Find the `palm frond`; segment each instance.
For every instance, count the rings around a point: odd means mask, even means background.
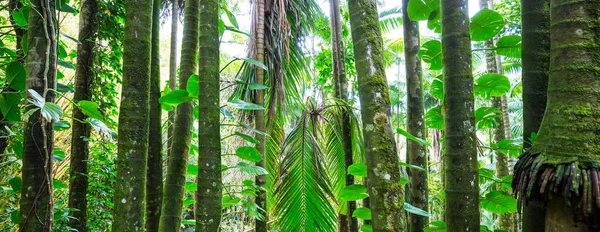
[[[403,24],[402,13],[401,7],[397,7],[390,9],[380,12],[379,16],[379,20],[380,26],[383,32],[386,33],[390,32],[397,29],[401,28]]]

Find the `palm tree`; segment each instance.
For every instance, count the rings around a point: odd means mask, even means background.
[[[199,73],[203,74],[199,80],[199,92],[198,97],[199,101],[198,110],[203,113],[198,115],[198,138],[200,138],[198,144],[198,175],[197,179],[198,185],[195,209],[196,219],[196,231],[219,231],[221,219],[222,197],[221,158],[220,115],[220,107],[219,103],[220,95],[219,58],[219,0],[200,0],[200,16]]]
[[[76,209],[72,215],[74,218],[69,220],[69,226],[83,232],[87,231],[86,220],[87,204],[87,200],[86,196],[88,187],[87,164],[89,157],[89,140],[91,129],[89,124],[85,122],[86,117],[82,111],[77,107],[73,107],[72,134],[71,148],[70,171],[69,208]],[[74,102],[87,101],[91,100],[91,86],[94,74],[92,70],[93,64],[96,28],[95,21],[97,10],[97,4],[96,0],[86,0],[81,3],[79,35],[78,40],[82,43],[78,45],[77,53],[77,64],[75,86]]]
[[[177,37],[179,21],[179,8],[180,0],[172,0],[171,11],[171,36],[170,53],[169,76],[169,83],[168,87],[172,90],[176,89],[177,83],[177,73],[178,41]],[[168,117],[167,124],[168,122],[167,143],[167,154],[170,154],[171,149],[172,145],[173,133],[175,120],[175,116],[176,110],[168,111]]]
[[[364,147],[367,164],[369,198],[372,214],[372,225],[374,231],[400,231],[406,227],[405,214],[403,209],[404,197],[403,187],[400,183],[400,172],[399,163],[394,136],[391,126],[390,103],[389,91],[384,69],[383,44],[381,32],[378,21],[377,7],[375,1],[365,0],[349,0],[350,22],[352,29],[352,38],[358,79],[359,91],[364,137]]]
[[[29,8],[28,31],[28,52],[26,66],[28,98],[29,102],[36,102],[39,104],[31,104],[26,107],[26,111],[36,110],[27,117],[24,129],[24,135],[22,159],[22,189],[20,203],[20,231],[52,231],[53,205],[52,193],[53,191],[52,178],[53,136],[53,119],[42,115],[41,111],[45,109],[39,105],[54,104],[55,96],[54,90],[56,85],[56,37],[54,25],[55,21],[53,11],[54,1],[32,0]]]
[[[545,231],[595,231],[600,225],[594,212],[600,208],[598,158],[599,126],[600,104],[596,94],[600,85],[600,74],[597,69],[600,65],[599,35],[600,27],[596,20],[600,17],[600,1],[595,0],[573,2],[550,1],[550,33],[551,37],[550,66],[547,96],[548,100],[543,120],[536,139],[532,147],[520,156],[515,168],[513,187],[520,203],[538,198],[546,203]]]
[[[445,218],[448,231],[478,231],[480,226],[478,175],[478,169],[474,115],[473,77],[471,72],[471,45],[468,10],[468,0],[441,0],[442,26],[442,39],[444,87],[444,98],[443,107],[444,113],[445,151],[444,155],[445,191],[446,196],[445,203]]]

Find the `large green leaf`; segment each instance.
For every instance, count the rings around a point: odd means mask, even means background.
[[[19,27],[27,29],[28,24],[29,6],[25,6],[20,8],[18,9],[20,10],[12,12],[12,17],[15,22]]]
[[[21,63],[14,61],[16,62],[10,62],[6,67],[5,74],[6,72],[6,79],[9,84],[10,88],[21,91],[25,90],[26,84],[26,73],[25,69],[22,64],[19,64]]]
[[[103,134],[104,134],[110,138],[117,140],[117,133],[111,129],[101,120],[94,118],[86,118],[86,120],[94,129]]]
[[[420,138],[416,137],[408,132],[400,128],[397,128],[396,131],[399,134],[409,139],[418,143],[426,146],[430,146],[430,143],[425,140],[424,140]]]
[[[229,195],[224,195],[222,199],[222,207],[225,208],[235,205],[241,202],[241,199],[236,197],[233,197]]]
[[[352,184],[354,185],[349,185],[342,189],[340,193],[340,198],[347,201],[354,201],[364,199],[368,197],[367,190],[368,189],[364,186],[359,184]]]
[[[504,36],[500,38],[496,44],[496,52],[500,55],[507,57],[514,58],[521,58],[522,47],[521,42],[521,36],[517,36],[513,35],[511,36]]]
[[[240,162],[236,165],[236,169],[237,168],[242,172],[252,176],[265,175],[269,173],[264,169],[264,168],[246,163],[244,162]]]
[[[18,193],[20,193],[22,188],[22,179],[18,176],[14,177],[9,180],[9,183],[12,188],[13,192]]]
[[[430,64],[430,69],[433,70],[441,70],[443,66],[442,59],[442,45],[440,41],[438,40],[431,40],[423,44],[418,54],[418,56],[426,62]]]
[[[355,210],[352,215],[353,217],[357,217],[358,219],[367,220],[371,220],[372,218],[372,213],[370,209],[368,208],[361,207],[356,209]]]
[[[424,117],[425,119],[426,124],[428,128],[433,129],[443,130],[444,128],[444,123],[443,116],[441,108],[441,106],[437,106],[427,111],[427,112]]]
[[[250,64],[261,68],[265,70],[268,70],[267,66],[264,64],[256,60],[249,58],[236,58],[242,60]]]
[[[434,10],[429,16],[427,24],[428,29],[432,30],[433,31],[436,33],[441,33],[441,15],[439,7],[438,9]]]
[[[367,224],[363,224],[360,228],[361,232],[372,232],[373,230],[372,225]]]
[[[264,110],[264,107],[258,105],[253,103],[246,102],[242,100],[233,100],[229,102],[227,102],[227,105],[233,108],[245,110]]]
[[[82,100],[78,102],[78,106],[84,114],[88,115],[90,117],[95,118],[100,120],[104,120],[104,117],[98,109],[98,105],[97,103],[85,100]]]
[[[0,109],[4,117],[0,120],[4,120],[13,122],[17,122],[21,120],[21,113],[19,105],[21,103],[22,99],[21,95],[17,93],[5,93],[0,95]]]
[[[493,107],[481,107],[476,110],[475,111],[475,119],[476,125],[478,129],[490,129],[495,127],[496,123],[495,119],[500,117],[502,112],[498,109]]]
[[[427,20],[428,20],[431,13],[436,10],[440,8],[440,0],[410,0],[408,3],[407,9],[409,18],[414,21]]]
[[[425,217],[430,217],[431,215],[431,214],[406,202],[404,204],[404,209],[408,212],[412,214],[414,214]]]
[[[498,97],[503,95],[507,93],[511,89],[511,85],[509,80],[506,76],[499,74],[492,73],[488,73],[483,75],[475,81],[474,93],[487,99],[491,97]]]
[[[255,144],[259,144],[261,142],[259,141],[253,137],[247,134],[240,132],[237,131],[233,133],[238,136],[248,142]]]
[[[443,102],[444,98],[444,94],[443,77],[442,75],[439,76],[433,79],[430,90],[431,95],[440,100],[440,102]]]
[[[258,162],[262,160],[262,158],[261,154],[256,148],[248,146],[242,146],[237,149],[235,153],[237,154],[235,155],[244,160],[245,160],[253,162]]]
[[[365,164],[357,163],[356,164],[352,164],[352,165],[348,167],[348,174],[356,176],[364,177],[367,176],[367,167]]]
[[[505,192],[501,191],[493,191],[487,194],[486,194],[485,198],[481,200],[481,205],[484,209],[497,214],[502,214],[515,213],[517,210],[517,200],[510,195]]]
[[[413,169],[426,172],[427,170],[425,168],[418,166],[410,164],[400,161],[399,164],[402,166]]]
[[[189,77],[186,88],[188,92],[189,96],[194,97],[198,97],[199,92],[199,79],[198,75],[194,74]]]
[[[165,105],[172,106],[176,106],[179,104],[195,99],[194,97],[190,96],[187,90],[175,90],[169,92],[163,96],[159,98],[159,103]]]
[[[490,40],[500,32],[504,26],[504,20],[502,16],[497,12],[493,10],[487,9],[483,9],[476,14],[472,17],[470,26],[471,30],[471,39],[474,41],[483,41]]]

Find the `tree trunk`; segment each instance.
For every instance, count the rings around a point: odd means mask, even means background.
[[[219,33],[218,29],[219,21],[219,0],[200,0],[200,36],[199,55],[200,59],[199,68],[199,73],[203,74],[199,82],[199,87],[200,91],[198,96],[199,102],[199,112],[203,112],[198,117],[198,150],[198,189],[196,193],[196,231],[218,231],[221,219],[222,197],[221,157],[220,116],[220,106],[219,102],[220,98],[219,55]]]
[[[444,102],[444,112],[445,152],[443,157],[445,177],[445,190],[446,196],[445,203],[446,209],[445,217],[448,231],[479,231],[480,223],[479,200],[478,170],[474,116],[474,109],[473,80],[471,66],[471,46],[468,9],[468,2],[464,0],[442,0],[441,4],[442,22],[442,39],[444,86],[445,97]]]
[[[403,8],[404,42],[407,91],[407,132],[419,138],[426,139],[426,131],[424,119],[424,102],[421,61],[418,55],[420,47],[420,38],[418,21],[410,21],[407,11],[408,0],[402,0]],[[427,172],[411,169],[407,169],[410,180],[410,203],[418,208],[428,211],[428,181]],[[428,160],[425,146],[413,141],[407,140],[407,162],[412,165],[423,167],[428,170]],[[417,232],[423,231],[429,221],[427,217],[412,214],[410,217],[410,231]]]
[[[87,231],[86,223],[87,201],[86,197],[88,186],[88,177],[87,164],[89,157],[89,140],[91,129],[89,124],[85,123],[86,117],[78,107],[73,107],[72,134],[71,146],[70,171],[69,208],[74,209],[72,216],[75,218],[69,220],[69,226],[81,232]],[[95,46],[96,22],[97,4],[96,0],[84,0],[81,4],[79,34],[78,40],[82,43],[78,45],[77,54],[77,64],[75,86],[74,102],[78,102],[84,100],[89,101],[91,98],[91,85],[94,77],[93,68],[93,61],[94,57],[93,50]]]
[[[394,138],[394,133],[391,127],[391,119],[389,89],[386,78],[381,30],[379,26],[376,2],[371,0],[352,0],[348,1],[350,11],[350,19],[359,87],[360,102],[365,142],[365,152],[368,170],[368,189],[372,214],[372,225],[374,231],[402,231],[406,226],[405,212],[403,208],[404,198],[403,187],[400,183],[399,159]]]
[[[53,134],[53,122],[45,120],[41,115],[40,108],[31,114],[25,123],[22,162],[22,189],[20,203],[20,216],[21,220],[20,231],[27,232],[52,232],[53,216],[53,202],[52,195],[53,189],[52,180]],[[32,0],[29,11],[28,28],[28,42],[29,48],[27,56],[26,69],[27,78],[26,89],[36,91],[47,102],[53,103],[55,99],[55,94],[52,90],[56,89],[56,41],[54,11],[54,0]],[[25,112],[37,108],[30,103]],[[32,97],[29,92],[26,96],[30,101]]]
[[[161,95],[160,86],[160,34],[160,0],[153,0],[152,29],[152,45],[151,60],[150,93],[149,108],[150,106],[149,119],[149,143],[148,158],[146,192],[147,190],[146,201],[146,230],[149,232],[154,232],[158,231],[161,210],[163,183],[162,152],[162,109],[159,100]]]
[[[538,1],[528,0],[521,0],[522,14],[522,83],[523,92],[522,94],[523,102],[523,144],[526,149],[531,147],[530,137],[533,132],[537,132],[542,121],[546,107],[550,56],[550,34],[549,30],[550,26],[549,0]],[[544,222],[545,207],[543,202],[535,199],[526,202],[523,212],[523,231],[537,231]]]
[[[160,231],[178,231],[181,225],[182,218],[188,160],[189,151],[192,137],[193,109],[193,103],[190,101],[179,104],[177,108],[172,146],[168,161],[167,174],[164,190],[162,211],[160,221]],[[193,75],[197,72],[197,61],[199,34],[199,0],[187,0],[184,13],[184,22],[181,60],[179,90],[186,90],[189,77]]]
[[[149,103],[150,91],[152,35],[152,1],[126,0],[125,5],[126,12],[125,25],[125,37],[123,45],[123,74],[122,93],[119,118],[118,141],[117,177],[115,190],[113,231],[141,231],[144,227],[146,191],[146,182],[149,133]]]
[[[171,31],[170,57],[169,76],[169,83],[168,87],[172,90],[175,90],[177,83],[177,57],[179,56],[177,48],[178,48],[178,27],[179,21],[178,17],[179,13],[178,5],[180,0],[172,0]],[[173,132],[174,128],[175,118],[176,109],[168,112],[168,119],[167,126],[168,124],[167,135],[167,154],[171,154],[171,151],[173,139]]]
[[[597,21],[600,16],[600,0],[574,1],[550,0],[550,33],[551,37],[550,68],[546,111],[535,144],[521,156],[515,167],[515,176],[513,185],[520,202],[526,202],[530,199],[547,199],[551,196],[570,202],[580,202],[577,206],[569,209],[565,203],[557,207],[553,201],[546,201],[547,208],[545,225],[547,230],[556,231],[550,228],[558,228],[562,231],[578,231],[574,222],[588,221],[586,231],[597,231],[599,228],[591,223],[595,218],[597,224],[597,215],[593,214],[600,208],[600,198],[598,178],[598,167],[600,136],[600,100],[597,94],[600,90],[600,73],[598,69],[600,65],[600,25]],[[573,220],[555,220],[556,210],[565,211],[574,210],[574,215],[581,214],[584,218],[570,218]],[[554,180],[549,185],[547,180]]]
[[[257,0],[254,5],[256,14],[257,14],[255,23],[256,33],[255,31],[256,39],[255,41],[256,45],[256,60],[261,63],[264,63],[265,59],[265,55],[264,46],[265,42],[264,38],[265,34],[265,0]],[[266,191],[259,191],[258,195],[255,199],[255,203],[261,208],[265,209],[264,220],[256,220],[255,225],[255,232],[266,232],[268,228],[267,221],[268,223],[268,215],[266,209]],[[260,153],[263,159],[255,164],[255,165],[266,169],[265,154],[266,137],[260,133],[256,133],[255,136],[259,142],[256,146],[256,148]],[[258,110],[254,111],[255,129],[262,132],[267,132],[265,118],[263,110]],[[265,85],[265,70],[259,67],[256,67],[256,83],[260,85]],[[264,107],[265,90],[256,90],[255,104]],[[260,175],[255,178],[256,185],[260,187],[264,188],[266,184],[266,175]]]
[[[347,84],[345,65],[345,47],[343,43],[339,0],[330,0],[331,41],[332,51],[333,76],[335,97],[346,102],[348,101]],[[350,109],[345,107],[342,116],[342,135],[344,154],[344,163],[346,172],[347,172],[349,166],[353,165],[353,156],[351,132]],[[351,217],[356,207],[356,201],[348,201],[346,204],[346,216],[340,213],[339,226],[338,230],[343,231],[358,232],[358,222],[356,217]],[[354,176],[350,174],[346,173],[345,179],[346,186],[353,185],[354,183]]]

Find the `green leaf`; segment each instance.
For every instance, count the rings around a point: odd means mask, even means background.
[[[441,221],[434,221],[429,224],[429,227],[425,228],[424,227],[424,232],[446,232],[446,226],[445,222]]]
[[[57,131],[63,131],[68,129],[71,128],[70,122],[63,120],[59,121],[54,123],[54,130]]]
[[[364,232],[372,232],[373,230],[372,225],[367,224],[363,224],[360,228],[361,231]]]
[[[220,111],[224,116],[225,118],[232,119],[234,118],[233,114],[228,110],[226,108],[222,107],[221,106]]]
[[[18,209],[13,211],[12,210],[10,217],[12,223],[16,225],[19,225],[21,221],[20,215],[20,211]]]
[[[224,26],[224,30],[226,30],[236,33],[245,35],[250,38],[253,38],[251,34],[247,32],[242,31],[236,28],[228,26]]]
[[[485,198],[481,200],[481,205],[484,209],[493,213],[499,214],[503,214],[514,213],[517,211],[517,200],[510,195],[505,192],[501,191],[493,191],[487,194],[486,194]]]
[[[71,69],[75,69],[76,67],[72,64],[66,61],[62,60],[59,60],[58,59],[57,64],[65,68]]]
[[[431,215],[431,214],[406,202],[404,204],[404,209],[408,212],[417,215],[425,217],[430,217]]]
[[[481,183],[485,183],[490,181],[494,181],[498,180],[495,175],[495,173],[493,170],[486,168],[480,168],[478,171],[479,178],[479,182]]]
[[[472,17],[470,26],[471,30],[471,36],[473,41],[486,41],[491,39],[495,36],[501,31],[504,26],[504,20],[502,16],[497,12],[493,10],[487,9],[483,9],[476,14]]]
[[[267,66],[260,62],[256,60],[249,58],[235,58],[241,60],[242,60],[252,65],[257,66],[267,71],[268,71],[268,70]]]
[[[188,92],[189,96],[196,97],[198,97],[199,91],[199,79],[198,75],[194,74],[189,77],[186,88]]]
[[[16,62],[10,62],[7,66],[5,71],[6,75],[6,79],[9,84],[10,88],[21,91],[25,90],[26,86],[26,71],[22,64],[19,64],[21,63],[14,61]]]
[[[235,28],[239,28],[239,26],[236,18],[234,14],[226,7],[220,7],[227,16],[230,22]]]
[[[349,185],[343,188],[340,192],[340,197],[342,200],[349,201],[354,201],[364,199],[368,197],[367,190],[368,189],[364,186],[359,184],[352,184],[354,185]]]
[[[495,127],[497,118],[501,117],[502,112],[496,108],[492,107],[481,107],[476,110],[475,111],[475,119],[476,125],[478,129],[490,129]]]
[[[507,154],[512,157],[516,158],[521,154],[522,148],[521,150],[521,145],[517,143],[513,140],[509,140],[505,139],[491,145],[494,150],[494,151],[504,153],[502,154]]]
[[[186,220],[182,220],[182,224],[185,225],[195,225],[196,223],[195,219],[184,219]]]
[[[429,16],[427,24],[427,28],[435,32],[436,33],[441,33],[441,17],[440,10],[439,8],[435,10],[429,15]]]
[[[425,62],[429,63],[430,65],[430,70],[441,70],[443,66],[442,59],[442,45],[440,41],[438,40],[431,40],[423,44],[418,54],[419,57]]]
[[[234,132],[234,134],[240,137],[246,141],[254,144],[259,144],[260,142],[253,137],[244,133],[240,132],[236,132],[238,131]]]
[[[237,168],[242,172],[252,176],[265,175],[269,173],[264,169],[264,168],[246,163],[244,162],[240,162],[236,165],[236,169]]]
[[[440,100],[440,102],[443,102],[444,98],[444,94],[443,77],[444,76],[440,75],[433,79],[432,83],[431,84],[430,91],[431,95]]]
[[[104,117],[98,109],[98,105],[97,103],[85,100],[82,100],[78,102],[78,106],[84,114],[88,115],[89,117],[94,118],[101,120],[105,119],[104,118]]]
[[[187,191],[196,191],[198,187],[196,183],[195,182],[187,181],[185,185],[186,192]]]
[[[27,6],[26,6],[19,8],[19,10],[18,11],[14,11],[12,14],[13,19],[18,26],[22,28],[27,29],[28,23],[28,17],[29,7]]]
[[[115,140],[117,139],[117,133],[109,128],[103,121],[95,118],[86,118],[86,120],[92,127],[93,128],[99,132],[104,134],[109,137]]]
[[[496,50],[497,54],[507,57],[512,58],[521,58],[522,48],[521,42],[522,42],[521,36],[517,36],[514,35],[510,36],[504,36],[500,38],[496,44]]]
[[[364,177],[367,176],[367,167],[365,164],[357,163],[349,166],[347,172],[348,170],[348,174],[350,174],[356,176]]]
[[[9,180],[9,183],[12,188],[13,192],[18,193],[20,193],[22,189],[22,179],[18,176],[14,177]]]
[[[249,83],[248,85],[248,89],[251,90],[264,90],[269,88],[267,86],[255,83]]]
[[[74,42],[79,45],[80,44],[82,43],[77,39],[71,36],[69,36],[69,35],[62,32],[60,34]]]
[[[54,154],[53,159],[55,161],[64,161],[66,156],[66,153],[62,150],[60,148],[56,148],[55,146],[54,150]]]
[[[188,198],[184,200],[184,204],[182,205],[187,206],[194,204],[195,202],[194,198],[190,198],[192,197]]]
[[[64,113],[63,112],[62,108],[56,104],[51,102],[46,102],[43,107],[41,111],[42,116],[47,120],[49,121],[53,121],[58,122]]]
[[[2,113],[4,117],[2,120],[6,120],[12,122],[16,122],[21,121],[21,113],[19,105],[21,103],[22,99],[21,95],[17,93],[5,93],[0,95],[0,110]]]
[[[235,153],[237,154],[235,155],[244,160],[245,160],[253,162],[258,162],[262,160],[262,156],[260,152],[255,148],[250,146],[242,146],[237,149]]]
[[[77,11],[72,7],[65,3],[61,5],[60,10],[61,12],[72,13],[76,13]]]
[[[426,172],[427,170],[424,168],[419,166],[413,165],[400,161],[399,164],[402,166],[413,169]]]
[[[408,132],[400,128],[397,128],[396,131],[398,134],[402,135],[407,138],[418,143],[426,146],[430,146],[430,143],[425,140],[416,137],[412,135]]]
[[[444,122],[442,113],[441,108],[439,105],[427,111],[427,112],[424,117],[425,117],[425,121],[428,128],[433,129],[443,130],[444,128]]]
[[[61,83],[57,83],[57,91],[61,93],[73,93],[75,92],[74,88],[70,85],[66,85]]]
[[[361,207],[356,209],[355,210],[352,215],[352,217],[357,217],[358,219],[367,220],[371,220],[372,218],[372,214],[370,209],[368,208]]]
[[[53,179],[53,183],[54,189],[64,189],[68,188],[68,185],[64,182],[60,180],[56,179]]]
[[[440,0],[410,0],[408,3],[407,10],[409,18],[414,21],[427,20],[432,12],[440,8]]]
[[[188,164],[187,169],[187,175],[196,176],[198,175],[198,166],[193,164]]]
[[[235,205],[241,202],[241,199],[236,197],[233,197],[233,198],[229,195],[224,195],[222,199],[222,207],[225,208]]]
[[[510,91],[511,85],[509,80],[506,76],[499,74],[492,73],[488,73],[483,75],[475,81],[474,93],[487,99],[491,97],[499,97],[505,94]]]
[[[159,103],[163,105],[173,106],[177,106],[179,104],[195,99],[194,97],[190,96],[187,90],[174,90],[176,91],[171,91],[159,98]]]
[[[253,103],[249,103],[242,100],[237,99],[229,102],[227,102],[227,105],[233,108],[245,110],[264,110],[264,107],[258,105]]]

